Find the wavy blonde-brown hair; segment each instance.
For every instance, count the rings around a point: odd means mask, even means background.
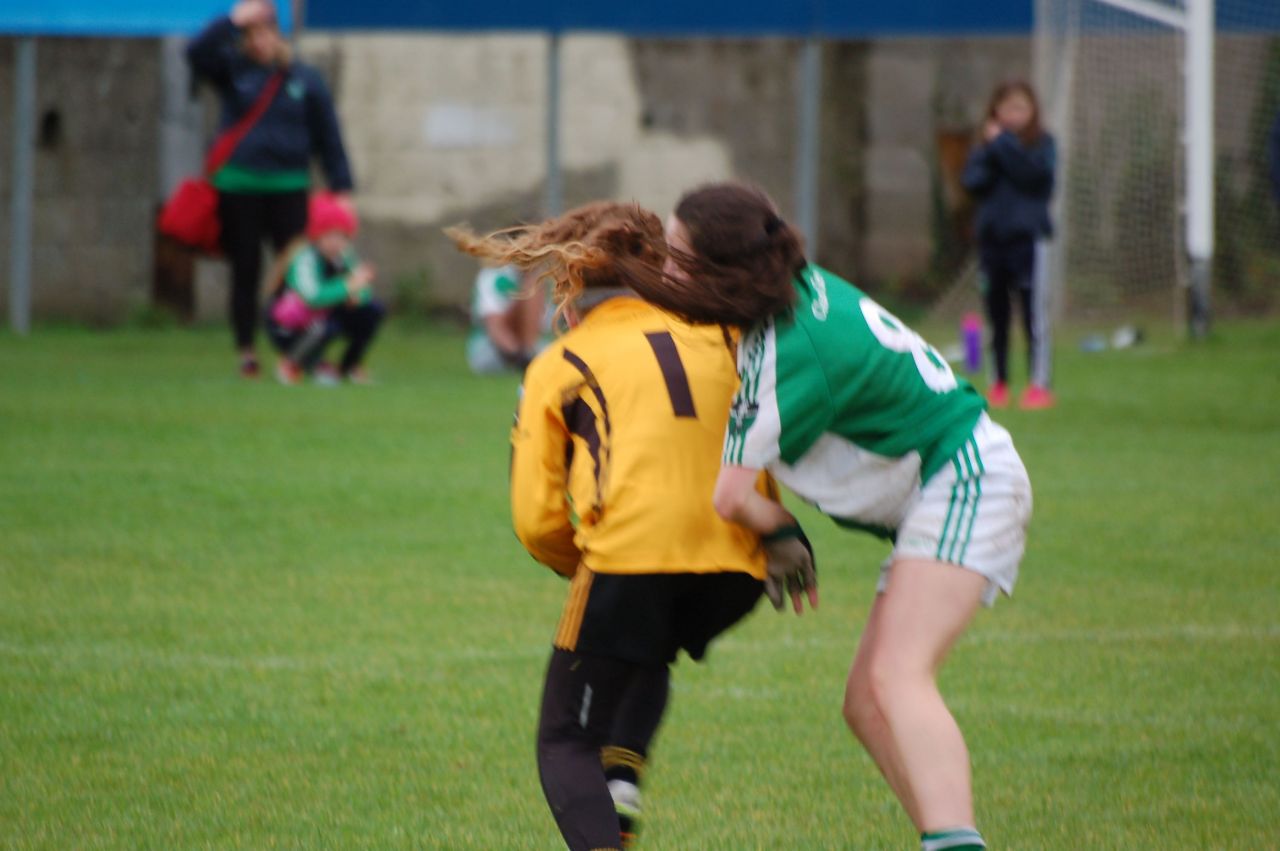
[[[445,233],[461,251],[494,264],[511,264],[536,271],[540,280],[550,280],[558,319],[586,289],[605,288],[650,289],[653,281],[661,280],[666,248],[661,222],[656,215],[634,203],[596,201],[573,209],[560,216],[535,224],[517,226],[481,235],[463,226],[447,228]]]

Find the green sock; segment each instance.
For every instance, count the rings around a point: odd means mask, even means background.
[[[921,851],[984,851],[987,846],[980,833],[975,828],[958,828],[921,834]]]

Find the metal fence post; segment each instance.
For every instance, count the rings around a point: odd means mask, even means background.
[[[34,178],[34,148],[36,65],[36,40],[30,36],[17,39],[15,47],[10,243],[9,307],[11,328],[16,334],[25,335],[30,332],[31,304],[32,209]]]

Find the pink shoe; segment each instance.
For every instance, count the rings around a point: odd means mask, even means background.
[[[988,400],[991,407],[996,408],[1003,408],[1007,406],[1009,402],[1009,393],[1007,383],[998,381],[989,388],[988,395]]]
[[[1054,407],[1056,403],[1054,395],[1046,388],[1032,384],[1025,390],[1020,400],[1019,407],[1025,410],[1042,410]]]

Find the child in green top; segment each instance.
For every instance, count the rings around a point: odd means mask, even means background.
[[[351,244],[357,228],[356,216],[347,203],[331,196],[318,193],[311,201],[306,239],[285,253],[273,280],[277,284],[267,319],[267,333],[282,356],[277,366],[276,378],[285,385],[297,384],[309,373],[320,383],[334,383],[343,379],[361,384],[368,380],[361,363],[386,311],[374,298],[370,286],[374,277],[373,267],[360,261]],[[330,341],[342,335],[349,341],[336,371],[323,363],[324,350]]]

